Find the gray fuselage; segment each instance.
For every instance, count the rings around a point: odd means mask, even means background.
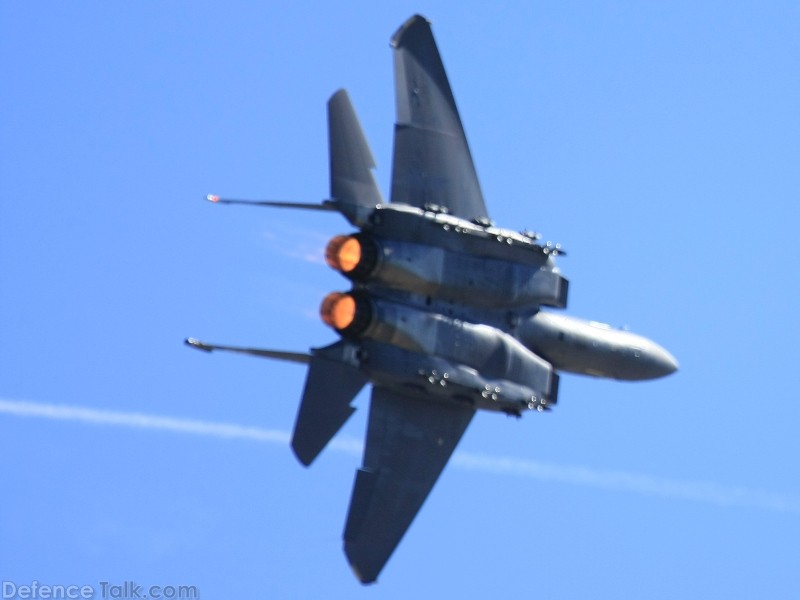
[[[501,229],[488,222],[469,221],[432,209],[398,204],[379,205],[363,217],[360,233],[333,238],[325,254],[329,264],[354,282],[349,301],[337,305],[343,294],[332,294],[332,304],[325,305],[326,321],[349,339],[369,338],[425,355],[442,357],[500,380],[521,384],[535,391],[530,396],[556,400],[556,385],[552,379],[555,370],[622,380],[648,380],[670,374],[678,368],[675,359],[659,345],[639,335],[595,322],[543,311],[540,307],[565,308],[569,286],[554,262],[561,247],[537,242],[537,236]]]

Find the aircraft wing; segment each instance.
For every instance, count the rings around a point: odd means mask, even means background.
[[[408,20],[395,34],[391,41],[394,51],[397,116],[395,132],[391,200],[421,207],[429,203],[445,207],[454,215],[468,219],[488,216],[475,169],[450,86],[428,20],[418,15]]]
[[[472,407],[428,401],[413,392],[399,392],[375,386],[372,394],[363,466],[357,472],[344,535],[344,549],[352,568],[362,583],[374,582],[413,520],[435,483],[475,412]]]

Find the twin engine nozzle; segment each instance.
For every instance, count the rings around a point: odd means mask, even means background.
[[[374,242],[366,236],[358,234],[352,235],[337,235],[329,241],[325,251],[325,260],[329,266],[351,279],[359,279],[372,271],[377,261],[378,249]],[[320,307],[320,314],[322,321],[342,334],[349,336],[357,336],[367,328],[372,318],[373,311],[369,299],[358,293],[331,292],[324,298]]]
[[[325,260],[330,267],[350,278],[355,278],[369,273],[374,266],[377,256],[377,248],[365,236],[357,235],[337,235],[329,241],[325,251]],[[324,298],[320,307],[320,315],[323,322],[345,335],[358,335],[368,326],[373,314],[368,300],[352,293],[332,292]]]

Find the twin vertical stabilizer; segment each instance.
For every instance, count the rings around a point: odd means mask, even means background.
[[[346,90],[342,89],[336,92],[328,101],[328,117],[331,199],[338,210],[342,212],[350,222],[357,226],[363,225],[366,217],[377,205],[383,203],[383,199],[374,176],[375,161]]]

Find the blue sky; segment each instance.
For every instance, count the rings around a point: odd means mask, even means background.
[[[133,580],[145,585],[197,585],[203,598],[372,598],[447,597],[737,598],[798,596],[800,516],[798,336],[797,202],[800,197],[800,8],[793,2],[509,2],[316,3],[0,3],[0,182],[0,580],[68,585]],[[305,470],[286,445],[304,380],[302,367],[235,356],[199,354],[181,345],[184,337],[302,351],[336,338],[315,316],[321,297],[348,284],[320,260],[327,239],[350,228],[336,215],[209,205],[204,194],[316,201],[328,195],[325,101],[340,86],[349,90],[379,165],[377,178],[388,195],[394,106],[389,35],[416,11],[432,19],[491,215],[502,227],[535,229],[568,249],[560,267],[571,282],[569,314],[627,326],[669,348],[682,370],[665,380],[632,385],[564,375],[557,409],[519,419],[479,414],[460,444],[461,458],[447,470],[375,587],[361,588],[341,553],[341,534],[367,412],[363,395],[339,442]],[[259,429],[254,436],[236,428],[221,436],[219,423]]]

